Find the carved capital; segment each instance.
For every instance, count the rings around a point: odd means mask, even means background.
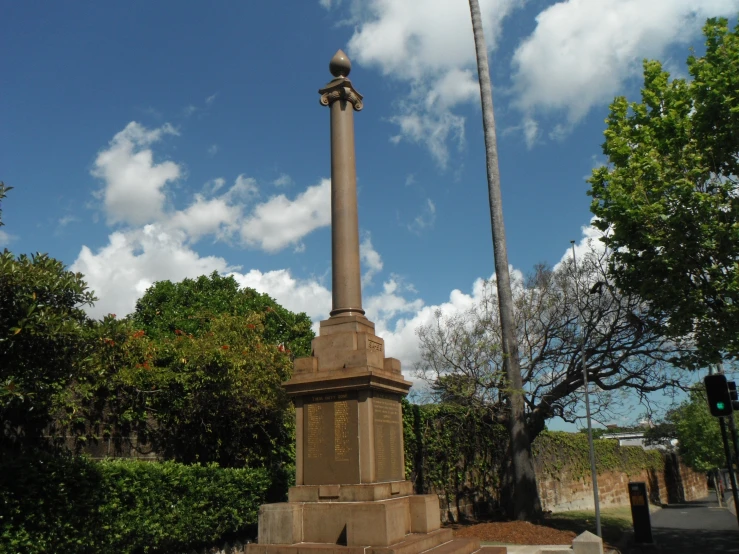
[[[330,82],[323,88],[319,90],[320,98],[320,103],[325,106],[329,106],[334,102],[338,100],[350,102],[354,110],[359,112],[363,107],[362,96],[353,86],[350,80],[344,77],[340,77]]]

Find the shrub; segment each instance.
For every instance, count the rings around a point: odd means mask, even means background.
[[[59,554],[93,552],[104,554],[174,552],[213,543],[224,538],[244,533],[257,522],[258,509],[270,485],[266,470],[220,468],[216,466],[185,465],[172,462],[157,463],[128,460],[94,462],[85,458],[36,452],[33,456],[4,457],[0,465],[0,551],[26,554],[53,552]]]

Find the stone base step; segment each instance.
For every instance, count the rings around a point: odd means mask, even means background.
[[[424,551],[424,554],[472,554],[480,549],[480,544],[478,539],[466,538],[458,538],[442,544],[426,551]]]
[[[453,540],[453,531],[450,529],[440,529],[427,533],[409,534],[401,542],[385,547],[369,547],[367,554],[418,554],[432,549]]]
[[[474,554],[507,554],[507,546],[483,546]]]
[[[334,544],[312,543],[301,543],[289,545],[249,544],[246,549],[247,554],[506,554],[506,547],[488,546],[481,548],[478,539],[460,538],[454,539],[452,529],[440,529],[429,533],[412,534],[405,537],[403,541],[386,547],[379,547],[343,546]]]

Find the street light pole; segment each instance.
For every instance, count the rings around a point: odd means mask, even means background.
[[[590,462],[595,511],[596,527],[596,532],[597,536],[602,537],[600,516],[599,497],[594,447],[592,432],[591,414],[589,396],[589,384],[587,372],[586,357],[584,320],[580,303],[579,283],[577,273],[577,263],[575,249],[575,240],[571,241],[576,293],[576,297],[578,304],[578,317],[581,334],[581,353],[582,369],[585,391],[584,395],[585,399]]]

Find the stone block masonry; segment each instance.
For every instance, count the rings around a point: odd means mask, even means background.
[[[680,470],[667,481],[665,476],[670,474],[670,470],[643,470],[637,473],[628,474],[620,471],[609,471],[598,474],[598,482],[601,508],[630,505],[627,486],[630,481],[642,481],[647,483],[650,502],[657,505],[683,502],[702,498],[708,494],[706,476],[690,469],[680,462],[676,467]],[[543,509],[549,511],[594,510],[592,485],[589,475],[574,477],[570,474],[567,468],[563,468],[562,472],[555,477],[547,475],[537,475],[537,483]],[[673,463],[668,456],[666,464]]]

